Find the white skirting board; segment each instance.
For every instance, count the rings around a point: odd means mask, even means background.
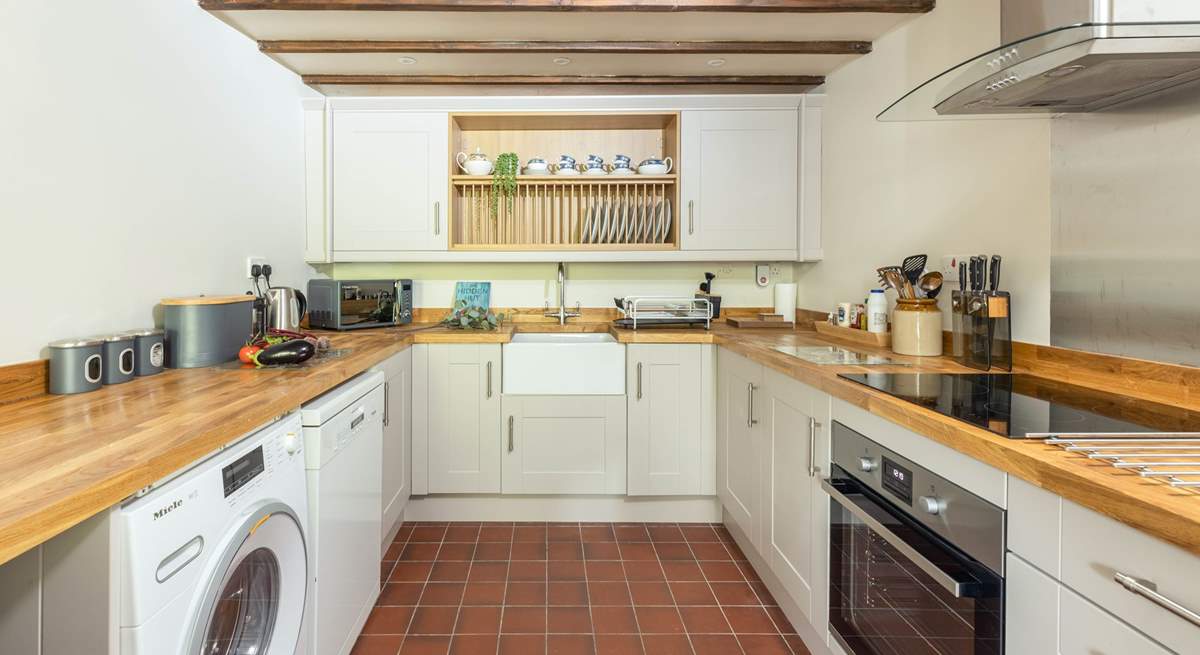
[[[716,497],[633,498],[622,496],[506,496],[484,495],[431,495],[412,497],[404,511],[404,521],[502,521],[599,522],[672,522],[691,523],[702,522],[715,523],[721,521],[721,507]]]
[[[723,516],[722,521],[750,563],[797,632],[812,655],[838,655],[840,649],[832,649],[826,644],[829,643],[827,626],[818,632],[809,622],[800,609],[787,593],[785,588],[754,548],[749,540],[735,522]]]

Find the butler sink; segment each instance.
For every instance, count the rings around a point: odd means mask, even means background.
[[[625,393],[625,348],[608,333],[518,333],[502,348],[503,362],[503,393],[510,395],[620,395]]]

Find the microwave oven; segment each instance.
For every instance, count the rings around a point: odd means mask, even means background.
[[[382,280],[343,280],[315,279],[308,281],[309,325],[314,328],[345,330],[392,326],[412,323],[413,317],[413,285],[410,279]]]

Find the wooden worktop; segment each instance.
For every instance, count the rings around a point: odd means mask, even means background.
[[[517,323],[493,332],[466,332],[425,325],[333,335],[334,349],[350,349],[347,355],[302,369],[246,370],[219,368],[175,370],[74,397],[41,395],[0,407],[0,564],[24,552],[286,412],[319,395],[415,343],[505,343],[518,331],[559,331],[557,325]],[[810,331],[735,329],[716,322],[712,330],[621,330],[603,322],[567,325],[566,331],[609,332],[621,343],[715,343],[1050,491],[1200,555],[1200,497],[1100,465],[1038,442],[1007,439],[838,377],[838,373],[867,371],[853,366],[818,366],[774,350],[778,346],[828,345],[832,342]],[[853,350],[885,354],[912,367],[871,367],[875,372],[972,372],[945,358],[909,358],[857,345]]]

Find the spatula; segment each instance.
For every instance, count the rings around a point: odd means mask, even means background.
[[[925,269],[928,258],[926,254],[920,254],[907,257],[903,260],[901,267],[904,275],[910,283],[915,286],[917,285],[921,276]]]

